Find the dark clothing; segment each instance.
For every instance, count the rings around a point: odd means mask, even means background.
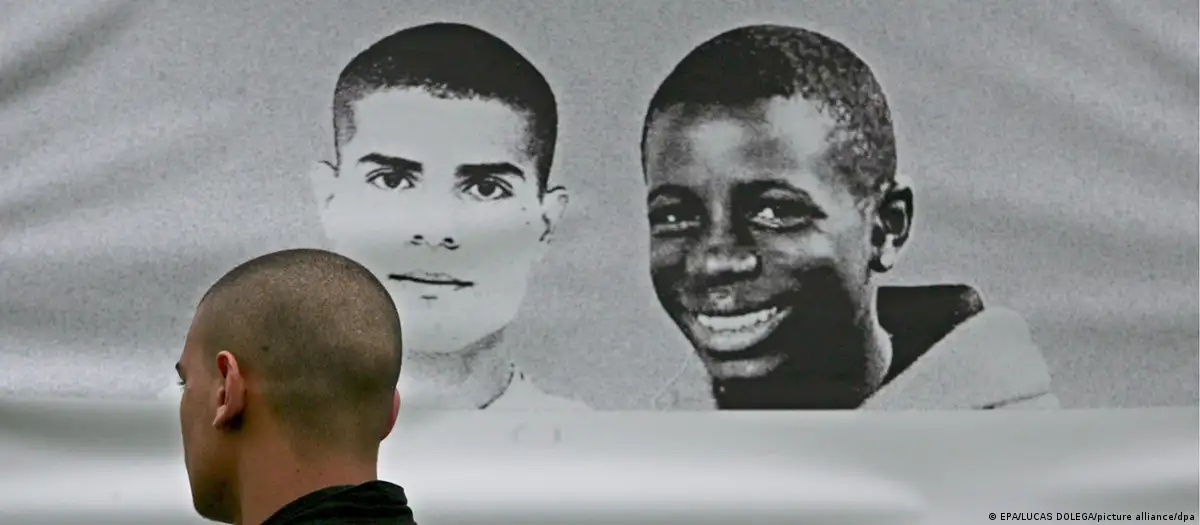
[[[892,338],[892,364],[884,383],[889,383],[908,369],[941,340],[958,326],[983,310],[982,300],[973,288],[963,285],[935,285],[931,286],[881,286],[877,292],[877,308],[879,323]],[[780,369],[766,377],[712,381],[713,394],[720,409],[846,409],[859,407],[867,399],[861,389],[839,378],[824,379],[813,377],[797,378],[790,370]]]
[[[1033,342],[1028,327],[1017,313],[1001,308],[985,307],[980,294],[967,285],[934,285],[930,286],[891,286],[878,288],[877,307],[879,324],[891,337],[891,366],[882,386],[864,400],[861,392],[835,379],[823,384],[812,378],[797,379],[786,370],[764,378],[713,382],[713,393],[721,409],[797,409],[852,408],[897,410],[930,409],[1057,408],[1058,402],[1051,389],[1051,379],[1042,353]]]
[[[285,506],[265,521],[263,525],[415,525],[415,520],[402,487],[383,481],[372,481],[357,485],[334,486],[308,494]]]
[[[892,337],[892,367],[884,382],[890,382],[906,370],[921,357],[960,325],[985,310],[982,298],[974,288],[964,285],[933,285],[929,286],[897,286],[879,287],[877,294],[877,307],[879,323]]]

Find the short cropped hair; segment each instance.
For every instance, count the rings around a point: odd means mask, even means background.
[[[861,58],[842,43],[814,31],[782,25],[752,25],[729,30],[703,43],[687,54],[665,79],[651,99],[644,123],[641,145],[643,170],[646,166],[646,139],[654,119],[671,109],[702,110],[713,108],[745,108],[775,97],[786,98],[800,97],[814,104],[837,123],[837,128],[828,138],[831,148],[829,154],[832,166],[847,177],[853,189],[863,196],[894,179],[897,164],[895,139],[890,111],[883,91],[871,69]]]
[[[342,446],[362,450],[378,443],[385,433],[403,358],[401,324],[396,306],[383,285],[367,269],[346,257],[322,250],[300,249],[270,253],[239,265],[216,282],[200,302],[200,335],[210,364],[219,350],[232,351],[246,375],[259,385],[269,411],[293,436],[297,445],[325,448]]]
[[[384,38],[354,57],[339,75],[335,89],[333,105],[335,145],[340,166],[341,147],[355,135],[353,104],[375,92],[387,89],[420,88],[434,96],[446,98],[474,98],[499,101],[524,114],[530,123],[528,153],[535,158],[541,187],[545,190],[553,160],[558,125],[557,102],[552,89],[540,71],[516,49],[495,35],[467,24],[440,22],[407,28]]]

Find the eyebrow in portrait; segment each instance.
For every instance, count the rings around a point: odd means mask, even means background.
[[[361,164],[367,163],[389,168],[395,171],[418,173],[423,170],[423,163],[400,157],[385,155],[377,153],[370,153],[359,159],[358,163]]]
[[[525,180],[525,175],[523,171],[515,165],[505,162],[497,163],[464,164],[459,166],[456,171],[457,176],[463,178],[472,179],[486,177],[516,177]]]
[[[770,180],[758,180],[745,182],[738,185],[735,191],[743,195],[760,195],[772,192],[777,192],[796,199],[806,201],[814,206],[818,205],[812,195],[807,191],[795,186],[788,182],[782,180],[772,179]]]
[[[652,203],[659,199],[666,199],[683,200],[695,195],[692,191],[682,186],[671,184],[664,184],[654,188],[648,193],[647,201]]]

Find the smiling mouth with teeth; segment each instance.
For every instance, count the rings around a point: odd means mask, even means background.
[[[745,350],[761,342],[773,333],[791,312],[790,308],[769,307],[764,309],[737,315],[693,314],[688,324],[697,345],[711,352],[736,352]]]

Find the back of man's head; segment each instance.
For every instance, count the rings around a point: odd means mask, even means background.
[[[265,414],[283,433],[295,450],[326,451],[373,455],[392,424],[393,407],[402,358],[401,326],[395,304],[381,283],[361,265],[345,257],[323,250],[297,249],[271,253],[239,265],[216,282],[201,301],[191,336],[210,367],[220,351],[233,354],[246,384],[248,413],[255,399],[261,402]]]

